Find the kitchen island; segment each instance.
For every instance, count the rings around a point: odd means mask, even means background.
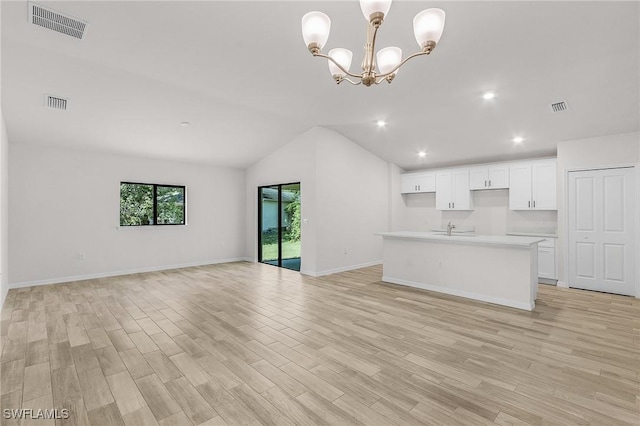
[[[537,260],[537,244],[543,238],[512,236],[448,235],[426,232],[401,231],[376,234],[383,237],[383,281],[391,283],[409,286],[531,311],[534,309],[538,283]]]

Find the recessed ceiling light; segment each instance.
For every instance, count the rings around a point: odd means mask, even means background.
[[[183,127],[187,127],[190,126],[191,123],[187,121],[184,121],[179,124]]]
[[[386,122],[383,120],[379,120],[376,122],[377,126],[381,128],[386,126]]]
[[[495,98],[495,93],[491,92],[487,92],[483,94],[483,98],[486,100],[490,100]]]
[[[422,158],[426,157],[427,153],[424,151],[420,151],[418,154],[418,156]]]
[[[524,140],[524,138],[519,136],[517,137],[515,137],[511,140],[515,143],[522,143]]]

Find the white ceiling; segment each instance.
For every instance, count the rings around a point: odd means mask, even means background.
[[[360,62],[366,24],[357,1],[261,1],[255,2],[117,1],[39,2],[51,8],[90,22],[83,41],[28,24],[27,1],[2,2],[2,106],[11,143],[58,146],[241,167],[246,167],[315,125],[333,129],[383,158],[407,169],[555,154],[558,141],[639,130],[640,2],[396,1],[380,31],[378,46],[398,45],[407,56],[417,50],[411,25],[414,14],[428,7],[442,7],[448,16],[442,40],[432,55],[415,59],[403,67],[393,83],[373,87],[334,85],[325,60],[311,57],[301,39],[300,18],[309,10],[322,10],[332,18],[332,29],[327,48],[346,47],[354,51],[353,71]],[[70,98],[69,111],[63,112],[44,108],[44,94]],[[551,113],[550,103],[565,99],[571,109],[562,113]],[[484,90],[496,91],[496,98],[489,102],[481,98]],[[516,147],[510,140],[519,134],[527,140]],[[374,125],[379,118],[389,122],[383,130]],[[427,150],[426,160],[417,158],[418,150]],[[180,127],[182,121],[192,122],[191,127]]]

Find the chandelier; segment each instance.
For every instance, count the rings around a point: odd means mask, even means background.
[[[410,60],[418,56],[429,55],[437,45],[444,29],[445,15],[444,10],[433,8],[424,10],[415,16],[413,22],[415,38],[421,50],[402,60],[402,49],[395,47],[387,47],[380,50],[375,55],[376,39],[378,29],[387,15],[391,5],[392,0],[360,0],[360,7],[367,23],[367,36],[361,68],[363,73],[357,74],[349,71],[354,53],[344,48],[333,48],[325,55],[321,51],[328,39],[331,23],[330,18],[324,13],[315,11],[305,14],[302,19],[302,32],[305,43],[313,56],[327,59],[330,71],[337,84],[346,81],[354,85],[364,84],[366,86],[376,85],[386,80],[389,84],[394,79],[400,67]],[[345,76],[359,79],[354,81]]]

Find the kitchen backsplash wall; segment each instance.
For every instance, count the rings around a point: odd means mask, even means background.
[[[475,226],[476,234],[489,235],[503,235],[510,230],[530,228],[552,228],[557,229],[557,211],[515,211],[509,210],[508,189],[502,190],[491,190],[471,191],[475,207],[473,211],[440,211],[435,209],[435,193],[407,194],[408,195],[393,194],[395,196],[404,198],[404,207],[399,218],[393,224],[394,230],[416,230],[425,231],[445,226],[450,219],[455,226]]]

